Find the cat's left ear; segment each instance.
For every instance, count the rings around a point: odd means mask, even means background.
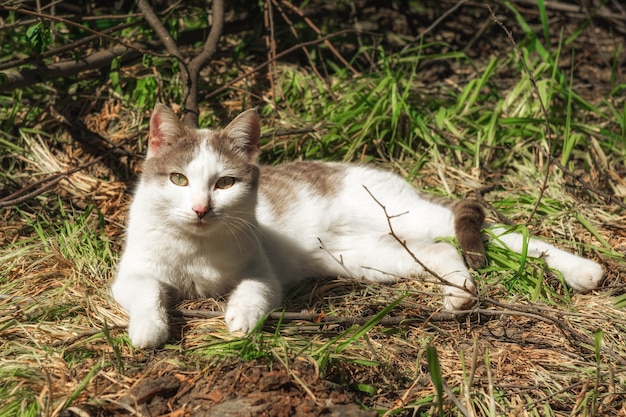
[[[249,109],[240,114],[223,129],[223,134],[227,135],[235,149],[242,151],[250,160],[256,160],[260,151],[259,145],[260,133],[260,123],[256,109]]]

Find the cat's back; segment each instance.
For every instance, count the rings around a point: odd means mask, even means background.
[[[388,232],[388,226],[383,207],[393,216],[407,212],[413,216],[402,216],[397,221],[403,224],[405,219],[414,223],[416,218],[429,219],[433,221],[422,225],[423,231],[430,235],[448,234],[453,213],[447,208],[423,196],[401,177],[379,167],[361,164],[315,161],[298,161],[279,165],[262,167],[259,182],[259,204],[257,215],[260,222],[277,230],[285,228],[292,233],[305,233],[310,230],[315,233],[331,230],[340,233],[346,229],[379,230]]]

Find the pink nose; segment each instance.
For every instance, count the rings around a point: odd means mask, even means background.
[[[192,206],[193,211],[197,214],[198,218],[201,218],[205,216],[209,210],[209,207],[206,205],[197,204]]]

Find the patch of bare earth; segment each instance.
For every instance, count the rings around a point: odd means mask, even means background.
[[[354,396],[338,385],[320,377],[311,363],[296,359],[287,369],[279,363],[257,360],[248,362],[232,361],[198,372],[182,371],[167,363],[167,355],[159,355],[163,361],[154,365],[135,376],[131,386],[116,400],[103,407],[93,406],[93,398],[90,405],[77,405],[65,411],[61,416],[73,416],[80,415],[101,416],[137,413],[150,416],[171,415],[215,416],[263,416],[274,417],[307,416],[313,415],[335,417],[345,416],[362,417],[376,416],[376,412],[364,410],[354,403]]]

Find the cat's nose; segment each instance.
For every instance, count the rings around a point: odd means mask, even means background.
[[[192,206],[193,211],[197,214],[198,218],[202,218],[203,217],[208,213],[209,209],[208,205],[206,205],[196,204]]]

